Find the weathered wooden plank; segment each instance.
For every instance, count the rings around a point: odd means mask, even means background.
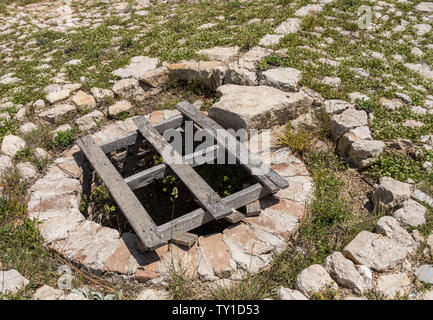
[[[127,133],[116,138],[105,142],[103,142],[99,145],[101,149],[104,153],[109,153],[120,149],[137,143],[138,134],[136,130],[131,132]]]
[[[198,238],[198,235],[186,232],[186,233],[181,234],[176,236],[171,239],[171,242],[184,246],[188,247],[188,248],[194,245]]]
[[[200,208],[171,221],[159,226],[158,228],[164,238],[168,240],[177,235],[187,232],[213,220],[212,214]],[[222,200],[228,207],[237,209],[271,193],[269,190],[265,188],[259,183],[249,187],[224,198]]]
[[[141,136],[138,131],[133,131],[125,134],[114,139],[104,142],[100,144],[101,149],[106,153],[109,153],[128,146],[137,143],[137,138],[140,138]],[[181,127],[184,119],[183,115],[177,115],[153,125],[153,126],[159,133],[163,133],[166,129],[175,129]]]
[[[146,186],[156,180],[164,178],[168,173],[168,166],[165,164],[160,164],[151,168],[144,170],[129,177],[125,178],[125,181],[132,190],[135,190]],[[193,167],[203,164],[201,162],[197,162],[201,159],[205,160],[212,161],[217,157],[217,154],[222,148],[216,145],[210,147],[203,150],[197,151],[184,157],[186,163],[188,163]]]
[[[156,248],[162,245],[166,242],[162,235],[155,224],[130,188],[126,184],[121,176],[110,161],[106,155],[97,144],[93,141],[92,137],[89,135],[79,139],[77,142],[82,151],[85,155],[94,169],[96,170],[108,189],[110,193],[127,219],[146,249],[151,250]]]
[[[261,208],[259,200],[256,200],[246,205],[246,216],[250,217],[253,216],[257,216],[260,214],[261,210]]]
[[[153,181],[164,178],[165,175],[167,175],[167,166],[164,164],[160,164],[130,176],[124,179],[125,183],[132,189],[130,190],[135,190],[146,186],[152,183]]]
[[[232,214],[229,215],[224,218],[227,221],[234,224],[240,221],[244,218],[245,218],[245,215],[238,211],[239,210],[233,209],[232,210]]]
[[[242,165],[253,175],[267,188],[274,193],[281,189],[288,188],[288,181],[279,175],[267,165],[263,163],[257,155],[249,150],[244,144],[240,142],[231,134],[227,131],[223,129],[220,125],[210,118],[206,116],[189,103],[185,101],[176,105],[175,108],[188,118],[200,125],[203,129],[208,131],[217,141],[218,144],[226,148],[229,153],[233,156],[235,156],[239,163]],[[248,155],[247,161],[243,161],[243,157],[241,155],[245,156]],[[258,172],[264,172],[264,175],[254,174]]]
[[[200,203],[215,219],[219,219],[231,213],[231,209],[224,205],[221,199],[209,185],[205,181],[189,164],[185,163],[183,158],[151,125],[144,117],[139,117],[134,119],[134,121],[142,135],[147,139],[160,154],[164,161],[183,182]]]

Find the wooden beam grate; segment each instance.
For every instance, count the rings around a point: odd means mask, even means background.
[[[112,140],[97,145],[90,135],[80,138],[77,143],[93,168],[99,175],[114,199],[136,233],[145,250],[153,250],[171,240],[179,244],[190,244],[195,238],[188,232],[210,221],[223,218],[233,224],[241,220],[246,216],[235,210],[247,205],[247,216],[259,214],[260,210],[258,199],[288,187],[287,181],[266,165],[242,143],[231,134],[187,102],[181,102],[175,106],[182,114],[152,125],[142,116],[133,119],[138,129]],[[200,204],[200,208],[159,226],[156,225],[136,196],[133,191],[151,184],[155,180],[162,179],[168,174],[170,170],[178,176]],[[221,152],[226,152],[236,158],[238,164],[242,165],[259,182],[253,185],[222,199],[215,192],[192,167],[202,164],[203,158],[212,163]],[[163,163],[135,174],[124,179],[107,157],[107,153],[134,145],[142,139],[147,140],[163,158]],[[206,148],[183,156],[179,154],[161,134],[168,129],[179,129],[185,122],[185,117],[193,121],[196,128],[200,127],[216,141],[215,145]],[[245,152],[253,164],[243,161],[239,155]],[[266,168],[265,174],[257,174],[256,167]]]

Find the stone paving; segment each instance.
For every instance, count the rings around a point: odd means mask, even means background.
[[[289,149],[280,149],[276,151],[270,148],[257,150],[277,172],[289,181],[290,192],[281,191],[275,195],[261,199],[262,213],[257,217],[247,217],[242,222],[228,228],[222,233],[199,237],[197,244],[188,249],[172,244],[166,245],[152,252],[142,253],[137,249],[137,238],[135,234],[127,233],[120,235],[118,231],[100,225],[94,222],[86,220],[79,210],[82,191],[82,181],[83,171],[82,154],[76,145],[62,154],[48,169],[47,174],[37,181],[30,190],[30,198],[28,206],[28,214],[30,218],[35,218],[42,222],[39,226],[40,231],[50,249],[58,252],[72,261],[99,273],[116,273],[133,277],[142,282],[163,276],[173,258],[178,260],[187,269],[197,273],[200,278],[207,281],[223,278],[239,279],[242,273],[259,271],[270,262],[273,252],[279,252],[285,247],[286,241],[297,229],[305,214],[308,197],[313,185],[304,164],[291,154]],[[102,128],[93,135],[95,142],[104,142],[136,129],[131,117],[123,121],[118,121]],[[168,111],[155,111],[146,117],[153,123],[165,119],[164,114],[173,115]]]
[[[432,200],[429,196],[414,188],[409,184],[399,182],[390,178],[383,178],[372,195],[372,201],[377,206],[388,208],[390,214],[380,218],[377,223],[377,233],[362,231],[344,248],[343,252],[335,252],[326,258],[324,266],[318,265],[313,265],[303,270],[297,277],[296,290],[280,287],[278,293],[278,298],[284,300],[303,300],[317,293],[332,289],[350,289],[345,294],[347,299],[367,299],[364,295],[374,291],[386,299],[393,299],[406,296],[410,299],[423,300],[431,300],[433,291],[429,289],[425,290],[417,290],[414,285],[416,281],[431,285],[433,281],[433,265],[420,263],[416,257],[416,252],[425,239],[416,229],[410,235],[405,227],[408,220],[423,223],[425,207],[415,201]],[[430,255],[433,248],[430,236],[426,243],[430,242],[429,247],[425,248],[422,254],[426,257]],[[414,210],[406,210],[410,206],[415,207]]]
[[[208,113],[228,128],[266,128],[288,122],[307,123],[319,109],[324,111],[339,153],[352,166],[361,170],[368,169],[382,156],[396,150],[407,154],[411,148],[431,152],[433,145],[430,122],[433,112],[431,42],[433,2],[373,1],[373,23],[363,32],[331,25],[333,21],[346,16],[337,6],[329,11],[332,1],[295,2],[289,6],[293,11],[288,18],[278,23],[252,47],[247,49],[232,44],[205,46],[196,51],[208,61],[157,58],[159,52],[143,50],[143,54],[103,72],[110,74],[110,87],[89,86],[86,77],[70,79],[70,71],[86,62],[84,57],[56,61],[56,49],[49,48],[38,60],[37,72],[30,76],[14,71],[16,60],[31,63],[32,59],[27,51],[25,56],[18,57],[14,50],[37,50],[47,39],[35,40],[29,38],[44,30],[76,34],[79,27],[94,29],[104,25],[105,17],[98,6],[110,7],[110,16],[127,22],[132,17],[151,15],[155,2],[140,0],[131,5],[120,1],[92,1],[86,10],[67,0],[32,4],[21,8],[10,7],[11,17],[1,16],[0,35],[4,40],[0,47],[6,67],[1,67],[0,89],[6,88],[0,104],[0,121],[4,127],[17,127],[1,133],[0,175],[15,166],[23,178],[31,182],[38,173],[34,161],[18,160],[29,144],[27,135],[45,126],[56,136],[61,132],[77,129],[80,135],[93,131],[96,141],[104,141],[135,129],[131,118],[119,121],[118,117],[130,113],[148,97],[157,96],[170,77],[199,82],[208,89],[214,90],[219,98]],[[273,249],[279,253],[304,217],[309,195],[313,187],[304,164],[286,150],[255,150],[265,157],[269,156],[271,166],[289,181],[290,188],[261,201],[262,211],[259,217],[249,218],[219,234],[200,237],[196,244],[187,250],[171,244],[145,255],[137,251],[135,234],[126,233],[121,236],[117,231],[86,220],[79,211],[82,189],[82,161],[77,145],[54,157],[39,146],[31,150],[35,160],[53,160],[46,173],[31,186],[27,214],[42,222],[39,228],[48,246],[69,259],[98,273],[107,272],[132,277],[143,282],[162,277],[173,255],[206,282],[221,278],[239,279],[245,271],[255,272],[269,264]],[[354,298],[370,287],[391,299],[399,292],[414,298],[432,298],[432,292],[411,292],[412,278],[431,283],[431,265],[419,266],[411,260],[414,250],[424,242],[433,246],[432,235],[425,240],[416,232],[408,233],[406,229],[426,224],[426,205],[433,206],[433,198],[420,190],[408,177],[397,180],[383,176],[371,199],[389,214],[378,222],[378,233],[363,231],[340,253],[332,253],[323,266],[315,265],[301,272],[297,286],[300,292],[281,287],[278,294],[281,299],[304,299],[334,280],[340,288],[353,290],[348,297]],[[42,88],[31,86],[41,99],[16,103],[20,92],[31,83],[24,76],[32,80],[40,76]],[[295,64],[259,70],[258,65],[271,56],[291,57]],[[153,124],[173,116],[174,110],[159,110],[147,115]],[[314,15],[329,22],[332,27],[318,25],[311,29],[306,26]],[[216,20],[196,28],[211,33],[219,27]],[[377,99],[380,107],[371,110],[356,99],[367,101]],[[422,175],[431,173],[431,160],[422,158]],[[268,27],[266,19],[249,19],[248,25],[259,24]],[[173,13],[151,22],[164,24],[177,14]],[[370,44],[361,52],[354,49],[361,39]],[[354,53],[337,48],[340,37]],[[65,53],[75,48],[63,47],[62,38],[54,41]],[[122,28],[119,23],[108,26],[113,32]],[[154,298],[161,294],[147,292],[143,297]],[[313,90],[302,86],[306,81],[324,96]],[[95,74],[96,65],[88,65],[88,72]],[[112,38],[116,51],[124,49]],[[383,50],[376,44],[372,46],[373,40],[383,45]],[[127,28],[140,27],[128,22]],[[148,29],[143,25],[143,36]],[[17,36],[9,37],[16,30]],[[177,3],[170,10],[175,11]]]

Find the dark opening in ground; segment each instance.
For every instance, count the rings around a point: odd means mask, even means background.
[[[201,207],[199,203],[185,185],[169,168],[164,177],[153,181],[146,186],[133,191],[151,217],[158,226],[184,215]],[[89,219],[108,227],[117,229],[122,234],[126,232],[134,232],[128,221],[109,194],[107,189],[97,174],[93,171],[91,187],[83,194],[82,212]],[[256,179],[249,174],[242,166],[235,164],[203,164],[193,168],[211,187],[221,198],[228,196],[256,183]],[[110,159],[124,179],[134,174],[163,163],[161,156],[147,143],[141,142],[133,146],[119,150],[108,155]],[[199,235],[204,235],[221,232],[231,224],[223,219],[210,222],[189,232]],[[245,211],[241,207],[239,211]]]

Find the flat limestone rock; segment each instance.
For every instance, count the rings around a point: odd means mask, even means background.
[[[131,59],[131,63],[124,68],[116,69],[118,70],[113,71],[113,75],[117,76],[123,79],[126,78],[133,78],[141,81],[142,76],[148,72],[157,68],[159,62],[159,58],[152,58],[144,56],[138,56]]]
[[[70,94],[70,90],[65,90],[67,89],[49,93],[46,97],[47,101],[52,104],[64,100],[68,98]]]
[[[110,116],[114,116],[119,114],[120,113],[125,112],[131,109],[132,107],[132,106],[130,102],[125,100],[120,100],[122,101],[118,101],[114,104],[110,106],[108,112]]]
[[[196,81],[202,83],[207,89],[214,90],[221,85],[225,75],[224,69],[226,68],[221,61],[184,61],[174,64],[170,64],[167,66],[171,74],[180,79],[188,81]]]
[[[388,237],[394,240],[406,249],[406,251],[410,253],[414,253],[417,248],[417,243],[407,231],[399,225],[398,221],[394,218],[390,216],[385,216],[378,219],[377,226],[378,232],[385,234]]]
[[[0,293],[5,293],[9,292],[11,293],[15,293],[24,287],[29,283],[29,280],[28,280],[21,275],[17,270],[13,269],[6,271],[0,271]]]
[[[422,224],[426,222],[425,214],[427,210],[426,208],[414,200],[410,199],[403,202],[402,207],[394,212],[393,215],[397,220],[406,225],[415,227]]]
[[[299,114],[307,112],[312,104],[312,99],[305,94],[300,92],[296,93],[287,93],[277,89],[265,86],[259,86],[253,87],[234,85],[225,85],[218,88],[217,93],[221,98],[219,102],[215,103],[209,111],[209,116],[226,128],[232,128],[236,130],[241,128],[248,129],[255,128],[257,129],[268,128],[274,125],[286,123],[288,120],[296,118]]]
[[[1,152],[6,155],[12,157],[14,157],[17,153],[19,151],[25,148],[27,146],[26,145],[25,141],[21,138],[17,136],[13,135],[7,135],[3,138],[1,146]]]
[[[214,234],[209,236],[203,236],[199,237],[198,241],[200,249],[202,254],[205,258],[212,268],[215,275],[222,277],[229,276],[236,270],[236,266],[233,261],[231,257],[229,249],[226,244],[222,239],[222,234]]]
[[[379,277],[377,283],[376,290],[384,295],[388,298],[394,298],[398,293],[402,296],[408,293],[410,287],[411,281],[406,273],[396,273],[392,274],[383,275]]]
[[[379,181],[379,185],[374,191],[371,197],[371,200],[375,206],[380,206],[385,208],[388,213],[394,208],[398,206],[410,198],[412,194],[411,185],[407,183],[401,182],[389,177],[382,177]]]
[[[362,231],[344,248],[343,255],[357,264],[362,264],[367,266],[376,271],[381,272],[394,267],[404,261],[408,253],[407,250],[394,240],[384,236],[366,231]]]
[[[268,47],[278,44],[280,40],[285,36],[283,35],[278,34],[280,35],[267,34],[260,40],[259,45],[263,46]]]
[[[302,17],[312,15],[321,12],[323,8],[323,6],[319,4],[309,4],[303,7],[302,7],[295,12],[295,16]]]
[[[76,107],[74,105],[66,104],[59,104],[48,110],[40,113],[39,116],[42,119],[51,123],[54,123],[59,119],[63,117],[76,111]]]
[[[279,300],[308,300],[308,298],[299,291],[297,290],[293,290],[288,288],[280,287],[277,291],[277,296]]]
[[[297,91],[298,87],[298,83],[301,79],[302,72],[296,69],[292,68],[277,68],[275,69],[270,69],[263,72],[259,81],[260,84],[276,88],[285,91],[290,92]]]
[[[418,280],[426,283],[433,284],[433,265],[428,265],[426,264],[419,267],[415,270],[415,274]]]
[[[212,48],[199,50],[198,53],[205,56],[211,60],[226,62],[227,63],[233,61],[238,56],[239,48],[240,47],[214,47]]]
[[[416,10],[420,12],[428,13],[433,12],[433,2],[421,2],[415,7],[415,11]]]
[[[36,291],[33,296],[33,300],[57,300],[63,298],[63,291],[59,289],[56,289],[52,287],[45,285],[36,290]]]
[[[315,264],[305,269],[298,275],[296,285],[297,289],[302,292],[305,296],[310,297],[315,293],[317,293],[329,286],[334,289],[338,289],[337,285],[332,279],[324,268],[320,265]]]
[[[433,80],[433,71],[430,67],[430,66],[424,63],[425,64],[418,64],[410,63],[406,63],[405,66],[406,67],[414,72],[418,73],[419,74],[428,80]]]
[[[362,110],[357,110],[353,108],[348,108],[340,114],[335,115],[331,117],[330,127],[331,133],[334,138],[339,138],[351,129],[362,126],[366,126],[368,123],[368,118],[366,112]]]
[[[326,258],[325,265],[325,269],[330,275],[340,286],[348,288],[353,289],[356,294],[361,294],[367,289],[371,287],[371,283],[367,283],[365,280],[355,267],[352,261],[347,259],[339,252],[335,252]]]
[[[285,35],[298,32],[301,28],[301,19],[297,18],[290,18],[280,24],[274,31],[275,33]]]

